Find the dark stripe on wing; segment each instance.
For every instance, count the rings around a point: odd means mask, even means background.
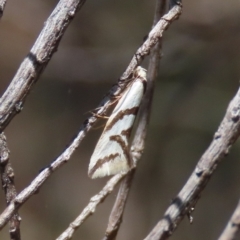
[[[128,140],[131,134],[132,127],[130,127],[130,128],[122,131],[121,134],[121,135],[126,137]]]
[[[127,161],[127,163],[130,169],[133,165],[133,162],[130,155],[128,145],[126,145],[124,140],[123,139],[120,135],[114,135],[109,138],[110,141],[114,141],[118,143],[120,145],[124,155]],[[92,177],[96,170],[102,167],[102,165],[108,162],[112,161],[117,157],[121,155],[119,153],[115,153],[105,157],[102,159],[97,160],[96,164],[93,167],[89,172],[89,176]],[[131,130],[125,130],[125,134],[129,132]]]
[[[92,176],[97,169],[99,168],[105,163],[115,159],[115,158],[119,156],[119,153],[114,153],[116,154],[112,154],[103,158],[104,159],[99,159],[93,167],[89,172],[89,176],[92,177]]]
[[[131,155],[130,157],[128,142],[126,146],[124,139],[123,141],[123,138],[119,135],[114,135],[110,137],[110,140],[115,141],[120,145],[123,151],[123,155],[124,154],[127,161],[127,163],[130,169],[133,165],[131,159]]]
[[[129,115],[136,115],[138,111],[139,107],[134,107],[132,108],[121,111],[120,110],[117,114],[112,120],[106,127],[105,131],[107,131],[111,129],[115,124],[118,121],[124,118],[124,116]]]

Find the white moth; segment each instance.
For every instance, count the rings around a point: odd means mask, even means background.
[[[89,169],[88,173],[89,177],[94,178],[102,177],[112,175],[122,172],[126,172],[133,167],[133,163],[130,156],[129,147],[129,139],[135,118],[137,114],[145,89],[147,80],[146,79],[146,70],[141,67],[137,67],[133,75],[133,79],[127,88],[122,95],[119,101],[113,111],[107,122],[102,134],[96,146],[92,156],[90,160]]]

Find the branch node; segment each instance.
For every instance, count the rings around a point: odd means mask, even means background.
[[[195,172],[197,176],[197,177],[201,177],[203,174],[204,170],[198,167],[196,167]]]
[[[220,139],[222,136],[222,135],[218,130],[214,135],[214,140]]]
[[[73,229],[77,229],[79,226],[74,223],[70,223],[70,227]]]
[[[188,210],[187,215],[190,225],[191,224],[193,223],[193,219],[194,219],[192,215],[193,211],[194,212],[195,209],[196,208],[192,207]]]
[[[16,113],[20,113],[23,109],[23,101],[19,101],[15,103],[15,109]]]

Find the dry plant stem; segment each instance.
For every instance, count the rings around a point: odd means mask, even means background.
[[[167,2],[167,0],[156,0],[155,15],[154,13],[153,28],[156,25],[159,20],[164,14],[166,8]]]
[[[7,205],[15,198],[17,194],[16,189],[14,183],[14,173],[13,169],[9,160],[9,150],[7,146],[6,138],[3,132],[0,135],[0,170],[1,174],[2,188],[4,189],[6,200]],[[9,222],[9,229],[10,239],[13,240],[19,240],[21,239],[20,230],[20,223],[21,219],[17,212],[12,216],[12,217]]]
[[[75,231],[89,216],[95,212],[97,205],[98,205],[113,191],[115,187],[119,182],[126,174],[117,174],[111,178],[100,192],[96,195],[91,198],[89,203],[88,204],[84,209],[82,212],[69,226],[57,239],[58,240],[64,240],[71,239]]]
[[[92,127],[97,120],[97,117],[92,116],[85,121],[80,130],[78,134],[71,143],[57,159],[47,168],[40,172],[38,176],[34,179],[28,187],[27,187],[20,193],[17,196],[9,205],[0,216],[0,229],[2,229],[17,209],[25,202],[34,194],[39,190],[42,185],[51,175],[54,171],[68,161],[73,153],[79,145],[82,140],[86,135],[86,134]],[[141,56],[139,62],[148,54],[150,50],[162,35],[163,31],[168,27],[173,20],[177,19],[181,12],[181,6],[177,5],[172,8],[169,13],[163,16],[164,20],[160,20],[156,26],[152,30],[150,35],[149,33],[148,39],[144,42],[142,47],[137,50],[137,55]],[[111,105],[111,103],[108,96],[106,96],[101,103],[96,114],[100,115],[104,114]],[[119,86],[115,85],[110,91],[110,94],[119,94],[123,90],[123,86],[127,85],[127,80],[124,84],[123,77],[119,81]],[[123,75],[124,76],[130,75],[134,69],[135,60],[132,60],[129,66]],[[5,127],[6,121],[2,121],[3,124]],[[141,49],[144,52],[140,52]],[[1,114],[1,107],[0,112]]]
[[[140,118],[136,131],[134,141],[133,139],[132,148],[133,154],[140,153],[143,151],[147,132],[147,128],[150,116],[152,101],[154,90],[154,84],[157,76],[160,63],[161,54],[162,38],[160,38],[156,45],[154,47],[151,52],[148,69],[147,72],[147,89],[142,102],[139,114]],[[163,14],[165,8],[166,2],[165,0],[157,0],[156,5],[154,18],[153,25],[153,30],[156,26],[156,24],[158,24],[161,20],[159,21],[160,18],[164,20],[166,15],[165,15],[161,18]],[[179,4],[178,15],[173,19],[177,19],[180,16],[181,12],[181,7]],[[140,157],[136,159],[137,161]]]
[[[3,15],[3,13],[5,6],[7,0],[0,0],[0,20]]]
[[[159,66],[160,60],[161,38],[160,40],[153,49],[151,53],[149,66],[148,71],[148,81],[147,88],[140,112],[139,121],[134,140],[133,139],[132,149],[133,159],[136,165],[141,156],[144,148],[147,131],[147,126],[149,121],[153,95],[154,89],[154,82],[156,78]],[[121,224],[124,210],[129,192],[132,180],[134,176],[135,170],[130,171],[121,183],[117,198],[114,205],[110,215],[107,228],[103,240],[113,240],[115,239]],[[154,19],[153,28],[165,11],[166,0],[157,0],[156,5]]]
[[[202,156],[190,177],[187,182],[177,196],[173,201],[165,213],[163,219],[160,220],[150,233],[144,240],[160,240],[167,239],[173,232],[175,230],[182,219],[186,214],[190,215],[197,201],[200,197],[201,192],[202,192],[219,163],[228,153],[231,147],[240,135],[240,88],[237,93],[230,103],[226,113],[216,133],[215,134],[212,142],[208,148]]]
[[[122,221],[122,218],[126,202],[131,185],[132,181],[135,171],[135,169],[132,169],[125,177],[121,183],[118,193],[117,198],[115,202],[109,218],[108,225],[103,240],[112,240],[116,239],[117,234]]]
[[[237,206],[226,227],[222,233],[218,240],[232,240],[237,239],[237,234],[239,233],[240,227],[240,201],[239,201]]]
[[[137,51],[130,62],[130,63],[120,79],[119,85],[121,86],[122,82],[126,79],[128,79],[131,74],[132,74],[134,69],[140,64],[145,56],[149,54],[151,49],[156,45],[162,37],[163,33],[170,25],[170,24],[180,16],[182,8],[182,6],[180,3],[173,6],[168,13],[163,16],[154,27],[150,32],[147,39],[143,44]]]
[[[79,10],[86,0],[60,0],[58,4],[48,19],[45,23],[44,27],[35,43],[27,57],[23,61],[9,86],[0,100],[0,131],[3,131],[4,129],[14,116],[22,110],[25,99],[33,85],[37,80],[41,73],[47,65],[51,58],[54,52],[56,51],[62,37],[69,24],[76,14],[77,10]]]

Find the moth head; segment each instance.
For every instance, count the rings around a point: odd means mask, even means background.
[[[139,78],[138,77],[146,79],[146,72],[148,71],[140,66],[139,66],[135,69],[134,76],[135,78]]]

